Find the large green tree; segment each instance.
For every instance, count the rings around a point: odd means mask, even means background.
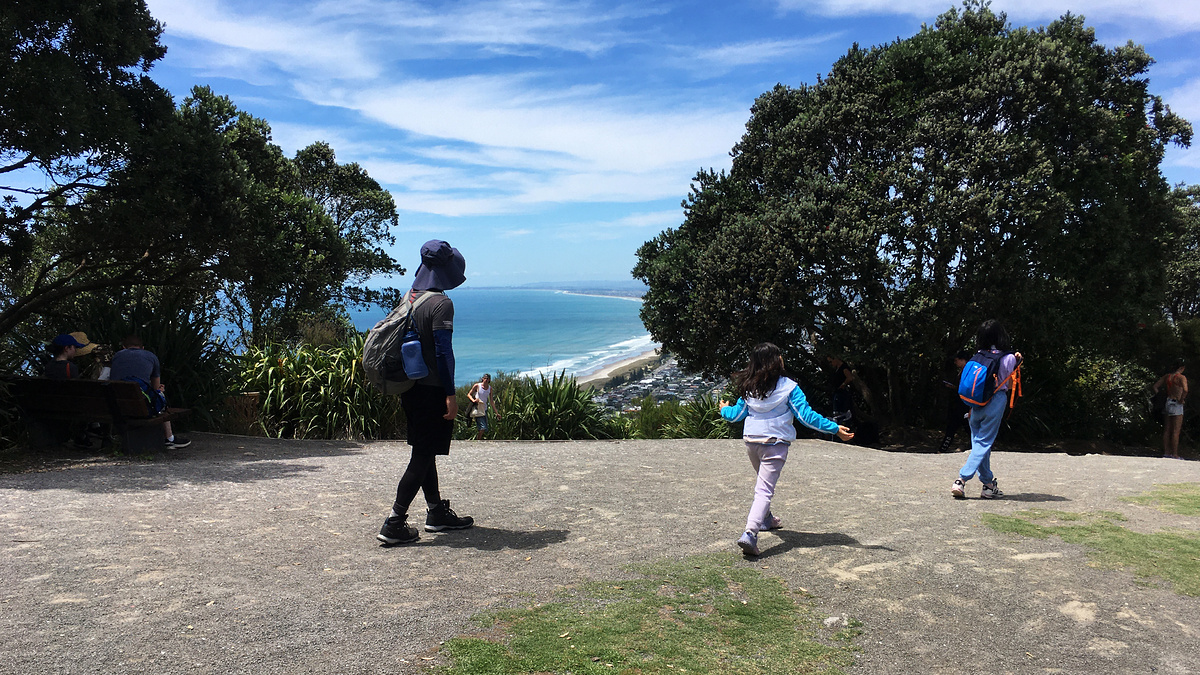
[[[1167,310],[1171,320],[1177,324],[1182,322],[1200,318],[1200,184],[1174,189],[1179,236],[1169,251],[1167,268],[1168,286]]]
[[[0,5],[0,46],[5,54],[0,69],[0,248],[5,277],[0,289],[0,335],[45,304],[27,292],[36,287],[49,301],[59,297],[57,283],[45,276],[23,277],[31,269],[31,258],[45,256],[44,235],[66,219],[65,211],[78,208],[83,201],[105,187],[112,173],[125,165],[130,147],[173,115],[171,97],[145,74],[166,51],[159,42],[162,27],[151,17],[142,0],[10,0]]]
[[[728,173],[700,172],[684,205],[685,221],[640,247],[634,275],[649,284],[641,315],[652,334],[691,368],[725,374],[742,363],[750,343],[773,340],[794,360],[815,363],[813,343],[856,361],[881,410],[900,421],[914,421],[938,393],[945,356],[968,345],[979,321],[994,317],[1005,322],[1028,357],[1050,359],[1072,347],[1118,352],[1135,326],[1162,312],[1164,251],[1172,233],[1168,188],[1158,169],[1167,143],[1189,144],[1192,128],[1149,93],[1146,72],[1152,60],[1135,44],[1106,49],[1078,16],[1067,15],[1043,28],[1014,27],[984,3],[968,1],[910,38],[867,49],[855,45],[814,86],[778,86],[757,99]]]

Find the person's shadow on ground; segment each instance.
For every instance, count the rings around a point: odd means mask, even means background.
[[[813,548],[833,546],[843,546],[862,549],[893,551],[895,550],[881,545],[864,545],[851,536],[841,533],[813,533],[789,531],[784,529],[770,531],[784,541],[782,545],[773,546],[761,552],[757,559],[762,559],[788,552],[796,548]]]
[[[1001,501],[1030,502],[1065,502],[1071,500],[1063,496],[1040,493],[1011,493],[1005,492],[1002,497]]]
[[[410,546],[444,546],[450,548],[468,548],[483,551],[497,551],[506,549],[521,550],[538,550],[566,541],[569,530],[550,529],[531,531],[520,531],[477,526],[461,530],[456,530],[439,533],[422,533],[422,537],[418,542],[394,545],[399,547]],[[381,547],[391,547],[385,544]]]

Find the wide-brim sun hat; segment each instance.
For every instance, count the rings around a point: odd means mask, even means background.
[[[430,240],[421,247],[421,263],[414,275],[413,290],[435,289],[444,291],[459,287],[465,280],[465,260],[458,250],[442,240]]]
[[[77,348],[76,355],[81,356],[88,354],[95,350],[100,345],[90,342],[87,336],[84,332],[75,332],[68,334],[84,346]]]

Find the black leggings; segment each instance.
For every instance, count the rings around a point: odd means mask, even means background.
[[[415,497],[418,491],[423,491],[427,503],[435,503],[440,501],[440,497],[436,464],[436,455],[427,453],[420,453],[414,450],[408,466],[398,484],[396,498],[393,509],[398,514],[405,514]]]
[[[418,384],[401,396],[402,407],[406,415],[408,444],[412,447],[412,455],[408,467],[399,482],[393,510],[398,514],[405,514],[418,492],[423,490],[427,503],[435,503],[440,500],[436,462],[437,454],[448,454],[453,430],[453,421],[443,418],[447,411],[446,395],[441,388]]]

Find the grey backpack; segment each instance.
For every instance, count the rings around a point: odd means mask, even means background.
[[[367,380],[384,394],[399,395],[410,389],[417,381],[409,378],[404,369],[401,347],[410,326],[412,314],[416,307],[433,295],[445,295],[441,292],[427,291],[414,301],[410,300],[407,293],[403,302],[395,308],[369,331],[363,347],[362,364]]]

